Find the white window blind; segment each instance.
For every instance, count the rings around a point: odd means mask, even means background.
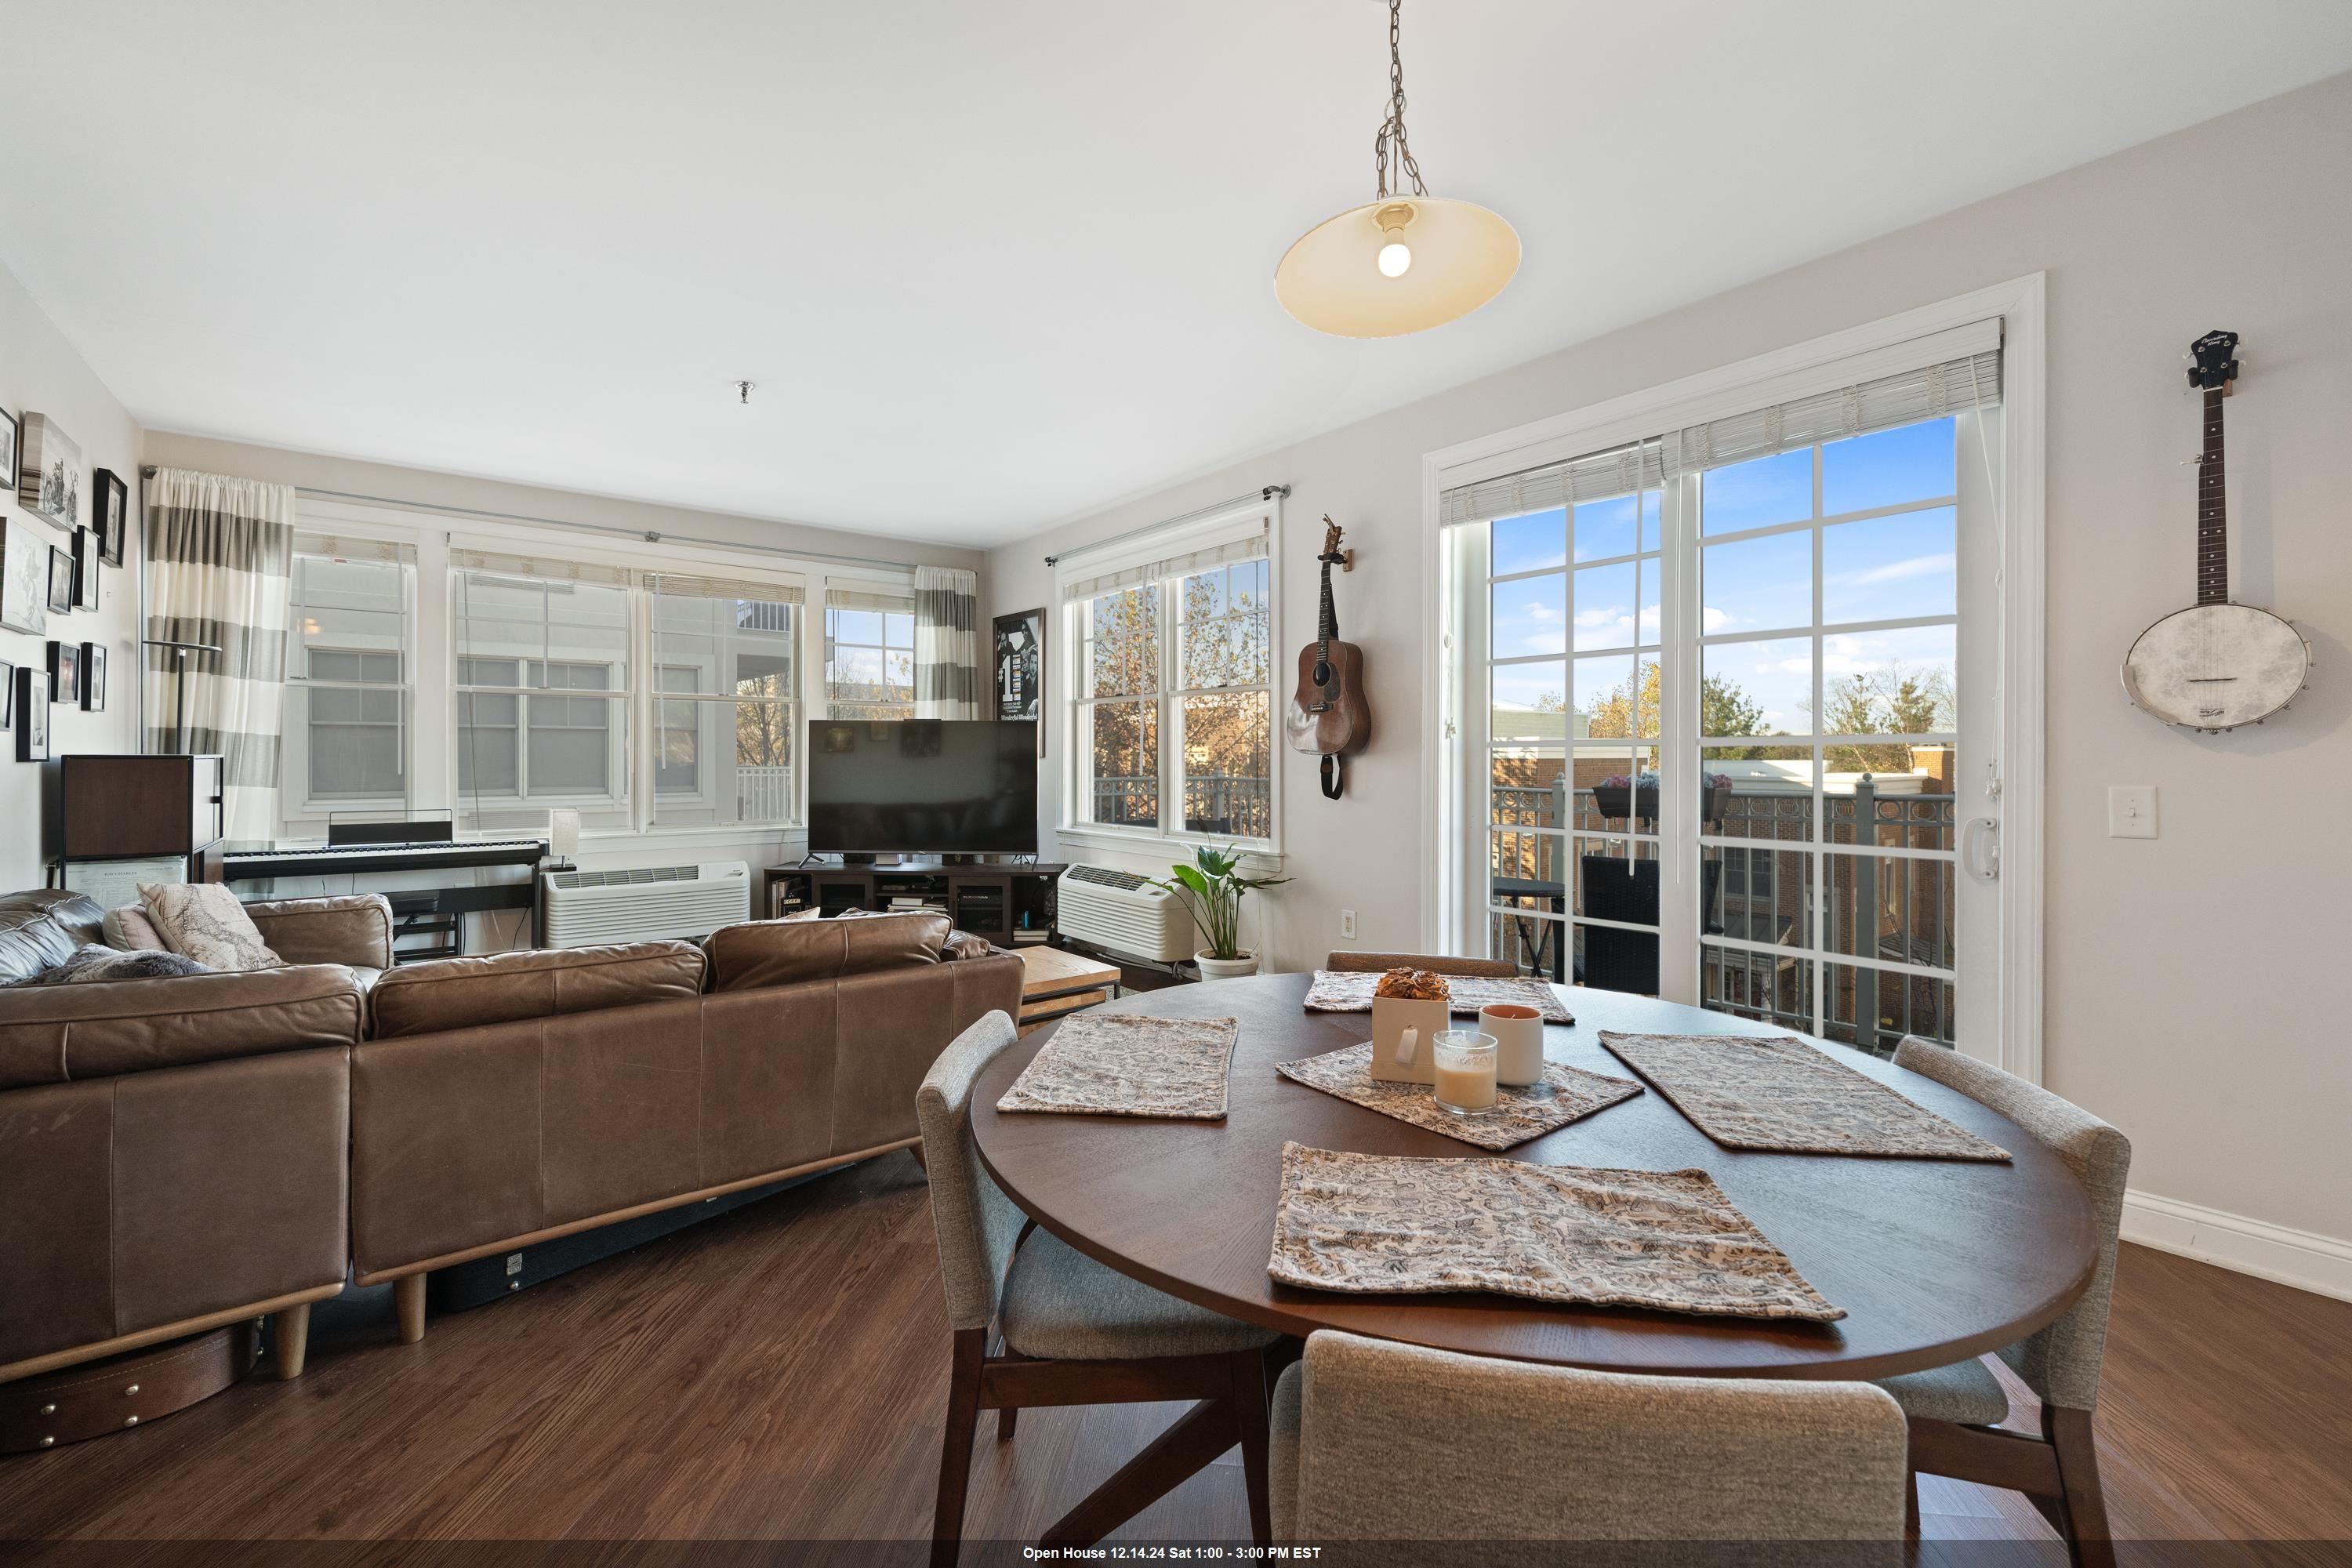
[[[898,592],[847,589],[837,586],[828,586],[825,602],[830,608],[911,615],[915,605],[915,595],[911,587]]]
[[[1209,572],[1220,566],[1264,559],[1269,554],[1270,515],[1260,517],[1245,534],[1201,547],[1066,581],[1060,595],[1065,603],[1078,602],[1129,588]]]
[[[644,573],[643,584],[651,592],[677,598],[693,598],[771,604],[799,605],[804,601],[804,587],[799,581],[777,582],[689,575],[669,573]]]
[[[625,588],[632,585],[633,573],[624,567],[578,562],[556,556],[519,555],[467,549],[451,550],[450,563],[459,570],[548,581],[597,584]]]
[[[1806,446],[1940,417],[1975,406],[1998,405],[2000,395],[2000,321],[1995,319],[1921,340],[1917,347],[1932,357],[1912,368],[1685,427],[1606,450],[1451,489],[1441,497],[1441,521],[1447,525],[1524,515],[1575,502],[1606,499],[1659,486],[1668,474],[1723,467]]]
[[[414,564],[415,549],[410,543],[299,530],[294,536],[294,553],[345,561]]]

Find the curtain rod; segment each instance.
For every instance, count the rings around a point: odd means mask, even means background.
[[[1268,486],[1152,523],[1140,526],[1056,553],[1045,556],[1044,561],[1050,568],[1067,556],[1081,554],[1145,534],[1194,521],[1233,509],[1251,500],[1264,501],[1290,496],[1291,487],[1286,484]]]
[[[882,567],[911,573],[920,563],[917,563],[625,527],[417,501],[397,498],[296,486],[298,495],[391,506],[416,511],[596,532],[652,542],[673,542],[698,543],[724,549],[764,552],[793,559]],[[156,465],[143,465],[139,472],[150,479],[158,472]]]

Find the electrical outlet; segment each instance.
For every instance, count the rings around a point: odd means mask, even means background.
[[[1351,941],[1357,939],[1357,916],[1355,910],[1349,909],[1340,910],[1340,931],[1343,940]]]
[[[2158,837],[2157,805],[2157,787],[2152,785],[2111,785],[2108,792],[2108,835],[2112,837],[2142,838],[2152,839]]]

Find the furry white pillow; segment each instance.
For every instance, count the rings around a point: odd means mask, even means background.
[[[123,905],[108,910],[103,915],[102,926],[107,946],[120,952],[170,951],[148,916],[142,904]]]
[[[139,894],[147,915],[167,948],[215,970],[246,971],[284,967],[284,961],[268,947],[235,894],[222,883],[139,885]]]

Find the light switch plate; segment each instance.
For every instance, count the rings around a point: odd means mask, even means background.
[[[2108,792],[2108,836],[2113,837],[2154,839],[2158,837],[2157,806],[2157,787],[2153,785],[2110,785]]]

